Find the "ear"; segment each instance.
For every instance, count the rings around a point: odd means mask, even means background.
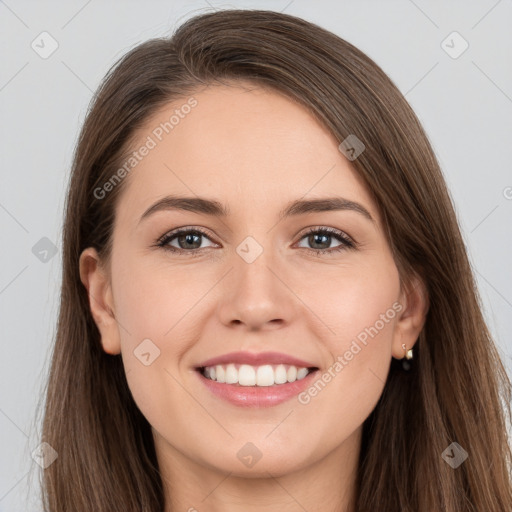
[[[101,341],[104,351],[110,354],[115,355],[121,352],[119,327],[116,320],[110,279],[107,272],[103,267],[97,252],[94,248],[90,247],[82,252],[79,260],[80,278],[88,292],[90,311],[101,335]]]
[[[405,356],[405,352],[401,344],[405,344],[407,350],[413,348],[425,323],[429,307],[429,299],[425,284],[422,279],[415,275],[408,284],[404,286],[400,296],[399,303],[403,306],[398,315],[393,339],[392,354],[396,359],[401,359]]]

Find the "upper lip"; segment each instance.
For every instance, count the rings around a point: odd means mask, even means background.
[[[254,366],[257,366],[265,364],[284,364],[293,365],[298,367],[311,368],[317,368],[314,364],[283,353],[273,352],[265,352],[255,353],[240,351],[236,352],[233,352],[209,359],[201,363],[197,368],[201,368],[230,363],[246,364]]]

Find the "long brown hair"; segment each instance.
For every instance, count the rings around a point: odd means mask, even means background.
[[[166,506],[150,426],[135,404],[128,387],[121,358],[102,351],[99,332],[90,314],[87,293],[79,278],[79,256],[86,247],[95,247],[106,261],[110,254],[115,207],[123,182],[99,200],[93,192],[115,174],[139,127],[159,108],[208,84],[242,79],[286,94],[309,110],[340,143],[352,133],[365,144],[365,151],[351,163],[365,182],[382,215],[386,236],[404,284],[419,275],[427,287],[430,305],[425,324],[417,342],[411,371],[403,372],[393,359],[382,397],[364,424],[358,474],[356,511],[415,512],[512,511],[511,450],[506,421],[511,419],[511,384],[482,315],[481,303],[451,200],[439,164],[420,123],[402,94],[377,64],[350,43],[316,25],[289,15],[263,10],[226,10],[197,16],[182,24],[171,37],[148,40],[127,53],[108,73],[94,97],[77,144],[68,191],[63,234],[63,272],[59,319],[46,394],[42,438],[58,452],[58,459],[43,471],[42,484],[45,510],[51,512],[161,512]],[[443,459],[443,452],[456,441],[469,455],[456,470]]]

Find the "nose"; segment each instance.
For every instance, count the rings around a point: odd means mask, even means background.
[[[271,250],[265,249],[255,260],[245,259],[237,253],[234,254],[232,269],[223,281],[222,299],[219,308],[220,319],[224,325],[250,331],[281,328],[293,321],[294,315],[298,314],[297,300],[286,278],[286,273],[278,263]]]

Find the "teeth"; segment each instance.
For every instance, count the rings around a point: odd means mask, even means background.
[[[203,375],[207,378],[221,383],[232,384],[238,384],[241,386],[270,386],[294,382],[296,380],[300,380],[307,376],[310,371],[308,368],[301,368],[291,365],[286,366],[282,364],[276,365],[264,365],[256,367],[247,364],[237,365],[231,363],[226,365],[218,365],[204,368]]]
[[[218,381],[217,382],[223,383],[226,382],[226,373],[223,367],[219,365],[220,366],[215,367],[216,373],[216,377],[214,378]]]
[[[229,384],[234,384],[238,383],[238,372],[234,365],[228,365],[226,368],[226,383]]]
[[[242,386],[252,386],[256,385],[256,373],[254,367],[247,365],[241,365],[238,371],[238,383]]]

